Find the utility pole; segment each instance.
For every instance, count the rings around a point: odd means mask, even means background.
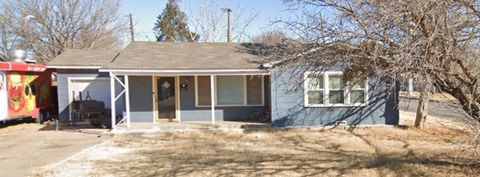
[[[230,43],[231,41],[231,15],[232,9],[230,8],[222,8],[222,9],[225,13],[226,11],[228,16],[227,26],[228,30],[227,28],[227,42]]]
[[[133,42],[135,41],[134,34],[133,18],[133,17],[131,13],[129,15],[130,25],[131,39],[132,43]]]

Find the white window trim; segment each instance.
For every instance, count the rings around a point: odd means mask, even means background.
[[[249,105],[247,100],[248,100],[247,84],[247,80],[249,75],[237,75],[239,76],[243,76],[244,88],[244,93],[243,104],[233,104],[219,105],[217,101],[218,97],[217,92],[217,82],[218,84],[217,76],[215,76],[215,85],[214,89],[215,97],[215,106],[218,107],[250,107],[261,106],[265,106],[265,91],[264,76],[262,75],[252,75],[255,76],[260,76],[261,78],[262,103],[260,104],[251,104]],[[209,105],[199,105],[198,94],[198,76],[200,75],[195,75],[195,103],[196,107],[212,107]]]
[[[350,89],[348,88],[350,84],[348,82],[343,86],[345,86],[344,91],[344,104],[330,104],[329,101],[329,90],[330,92],[328,80],[329,82],[329,75],[343,75],[343,71],[334,71],[316,72],[312,72],[308,71],[304,73],[304,107],[360,107],[367,106],[368,104],[368,76],[365,82],[365,87],[364,91],[365,91],[364,103],[358,103],[350,104]],[[323,84],[324,86],[323,91],[324,101],[323,99],[324,104],[309,104],[308,101],[309,81],[308,76],[310,76],[311,75],[322,75],[323,77]]]

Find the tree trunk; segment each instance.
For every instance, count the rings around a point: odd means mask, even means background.
[[[414,92],[413,85],[413,80],[414,79],[410,78],[408,80],[408,96],[413,96],[413,90]]]
[[[427,93],[426,89],[422,88],[422,92],[420,94],[419,102],[417,110],[415,122],[414,126],[417,128],[423,128],[427,117],[428,111],[428,102],[429,104],[428,91]]]

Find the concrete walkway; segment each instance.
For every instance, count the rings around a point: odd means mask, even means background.
[[[102,142],[102,137],[96,132],[88,133],[88,131],[79,132],[74,130],[62,131],[42,130],[40,125],[15,125],[24,127],[0,134],[0,177],[11,177],[27,176],[31,173],[33,169],[63,160],[83,149],[98,143]],[[3,129],[13,128],[11,126]]]
[[[175,121],[171,122],[164,120],[158,120],[154,123],[132,123],[131,127],[127,128],[125,124],[121,124],[115,131],[111,132],[115,134],[144,133],[151,133],[174,132],[181,132],[204,131],[217,131],[221,130],[230,131],[243,131],[251,129],[257,129],[255,130],[264,129],[272,129],[270,123],[245,122],[229,121],[218,121],[214,124],[209,123],[204,121],[194,122],[182,122],[180,123]]]

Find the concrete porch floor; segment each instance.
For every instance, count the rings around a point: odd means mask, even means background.
[[[167,120],[157,120],[156,122],[134,123],[132,122],[130,127],[128,127],[124,124],[118,125],[116,130],[112,131],[112,133],[144,133],[177,132],[202,131],[211,131],[215,130],[226,131],[242,131],[250,129],[267,129],[271,128],[271,123],[246,122],[234,121],[216,121],[214,125],[210,122],[202,121],[195,122],[191,121],[187,122],[178,122],[174,120],[171,121]]]

